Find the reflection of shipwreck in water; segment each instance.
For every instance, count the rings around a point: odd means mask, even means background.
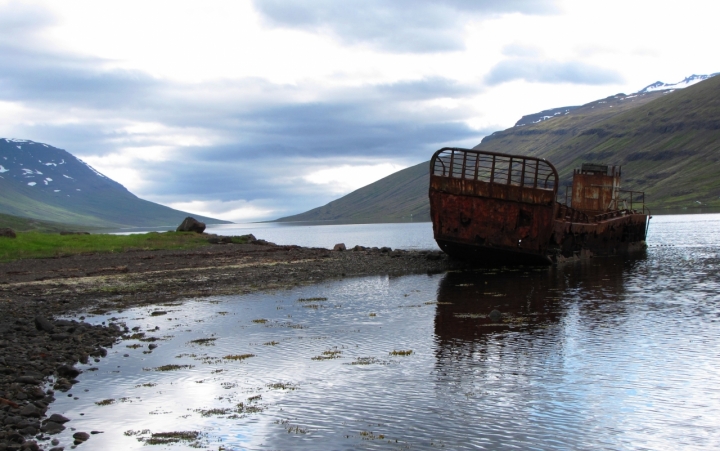
[[[556,201],[559,184],[557,169],[544,159],[457,148],[442,148],[431,158],[429,198],[435,239],[443,251],[454,257],[491,262],[506,262],[547,264],[567,259],[624,253],[644,248],[649,217],[644,206],[644,193],[620,190],[620,168],[585,163],[573,175],[571,204]]]
[[[474,341],[486,335],[513,329],[526,329],[557,322],[558,316],[558,299],[565,290],[565,281],[548,268],[538,272],[529,269],[526,271],[448,272],[440,282],[437,299],[438,303],[435,320],[435,333],[441,341],[461,340]],[[494,318],[491,314],[495,309],[501,316]]]
[[[588,317],[606,313],[608,308],[623,309],[623,304],[613,303],[625,293],[625,272],[640,260],[611,258],[601,263],[594,260],[583,261],[576,265],[566,265],[551,268],[521,267],[453,272],[447,272],[439,284],[435,322],[435,332],[440,344],[459,341],[473,342],[511,330],[529,332],[540,330],[557,325],[569,307],[568,300],[584,299],[582,306],[575,312]],[[500,316],[490,315],[495,309]],[[616,311],[619,317],[624,316]]]

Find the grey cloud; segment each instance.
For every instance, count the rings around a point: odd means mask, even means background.
[[[0,38],[11,39],[16,40],[20,37],[26,37],[56,22],[56,18],[48,11],[38,6],[25,3],[18,1],[14,1],[0,6]]]
[[[482,18],[504,13],[545,14],[557,11],[555,0],[453,0],[446,1],[418,0],[398,0],[390,2],[379,0],[346,0],[341,2],[332,0],[309,0],[302,2],[288,2],[281,0],[254,0],[255,7],[270,24],[281,27],[295,28],[319,32],[329,32],[348,44],[366,44],[386,51],[404,53],[423,53],[460,50],[464,48],[462,32],[464,24],[471,18]]]
[[[573,61],[565,62],[533,58],[511,58],[501,62],[491,69],[485,79],[486,84],[495,85],[521,79],[531,82],[554,83],[567,83],[596,85],[618,83],[623,81],[622,76],[616,71]]]
[[[483,90],[479,86],[469,85],[463,85],[457,82],[443,78],[436,77],[414,81],[406,81],[377,86],[375,90],[383,96],[392,96],[392,98],[399,100],[420,100],[436,98],[459,98],[466,97],[477,94]]]
[[[153,90],[157,90],[160,86],[158,82],[145,74],[135,71],[111,70],[107,71],[98,69],[103,60],[22,49],[0,44],[0,52],[4,57],[0,59],[0,87],[6,100],[29,100],[42,103],[70,103],[75,106],[100,107],[111,104],[115,107],[131,105]]]
[[[161,198],[171,202],[195,200],[256,201],[285,214],[299,213],[336,198],[326,187],[305,183],[299,177],[320,164],[344,164],[361,161],[365,164],[391,162],[413,164],[428,158],[438,147],[470,140],[476,142],[489,131],[471,130],[458,114],[445,111],[416,111],[407,108],[406,103],[447,97],[462,98],[478,91],[477,87],[437,78],[323,91],[320,102],[306,103],[290,101],[296,93],[314,87],[274,85],[264,80],[251,79],[196,85],[166,82],[138,72],[100,69],[105,61],[36,50],[23,50],[0,43],[0,53],[7,57],[0,60],[0,100],[12,101],[61,117],[75,110],[83,110],[86,118],[66,123],[36,121],[14,125],[11,134],[8,124],[0,124],[0,136],[30,139],[63,148],[80,157],[104,155],[121,151],[125,147],[164,145],[176,146],[170,162],[145,161],[136,168],[146,183],[138,194],[142,197]],[[133,122],[153,122],[181,131],[188,127],[204,135],[211,141],[226,144],[188,147],[165,142],[153,134],[127,133],[123,127]],[[207,96],[208,91],[234,94]]]

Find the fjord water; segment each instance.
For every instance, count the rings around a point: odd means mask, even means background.
[[[73,419],[65,425],[80,431],[103,430],[82,446],[111,450],[140,449],[151,432],[202,431],[201,449],[545,449],[703,449],[720,449],[720,281],[720,215],[658,216],[651,222],[648,252],[632,259],[604,258],[552,268],[497,268],[429,275],[385,276],[349,279],[270,293],[196,299],[180,304],[139,308],[87,317],[90,322],[115,321],[140,328],[146,336],[116,344],[105,359],[87,366],[69,395],[59,392],[51,410]],[[184,441],[158,446],[162,449],[194,449]],[[498,323],[487,317],[495,308],[503,315]],[[67,445],[73,432],[68,428],[59,438]]]
[[[243,235],[252,233],[257,239],[262,239],[282,245],[297,245],[307,247],[319,247],[332,249],[335,244],[344,243],[349,248],[358,245],[369,247],[387,247],[411,250],[435,250],[439,249],[433,238],[432,223],[428,222],[407,222],[401,223],[367,224],[341,224],[311,225],[300,223],[261,223],[212,225],[207,228],[206,232],[221,235]]]

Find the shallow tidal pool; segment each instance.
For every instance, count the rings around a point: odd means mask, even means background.
[[[73,419],[58,437],[67,448],[75,431],[101,431],[80,447],[109,450],[152,449],[272,450],[311,449],[720,449],[720,297],[718,237],[694,234],[698,225],[668,221],[657,225],[647,254],[631,260],[608,258],[553,268],[488,269],[444,274],[356,278],[279,292],[208,298],[88,316],[85,321],[125,323],[129,338],[109,349],[108,357],[79,367],[84,371],[70,393],[58,392],[48,414],[59,413]]]

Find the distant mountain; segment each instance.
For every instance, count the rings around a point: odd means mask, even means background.
[[[713,75],[694,75],[674,84],[655,83],[633,94],[618,94],[580,106],[555,108],[524,116],[514,127],[488,135],[476,148],[498,152],[534,156],[548,159],[557,167],[564,185],[569,183],[573,169],[585,162],[622,165],[623,187],[645,192],[648,206],[654,209],[703,206],[720,207],[720,78]],[[405,205],[413,205],[413,220],[429,220],[429,207],[427,196],[429,177],[429,163],[425,162],[389,176],[321,207],[278,221],[299,220],[354,222],[371,220],[381,222],[409,219]]]
[[[105,176],[84,162],[66,151],[49,145],[26,140],[0,138],[0,213],[39,220],[96,227],[129,227],[176,226],[187,216],[192,216],[201,221],[212,223],[228,223],[221,220],[190,214],[138,198],[120,184]]]

